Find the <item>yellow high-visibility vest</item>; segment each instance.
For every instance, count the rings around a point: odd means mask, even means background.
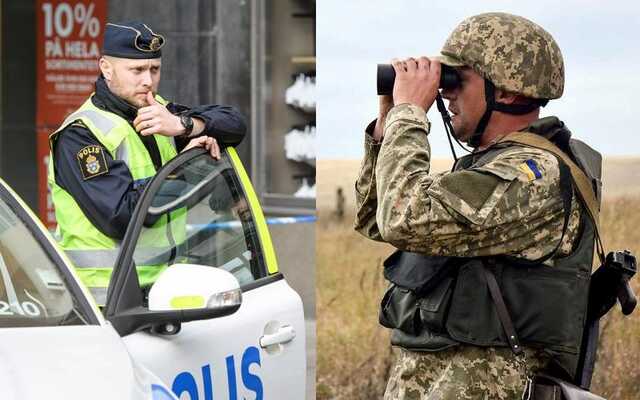
[[[54,163],[54,154],[50,151],[48,177],[57,223],[57,236],[60,244],[73,263],[82,282],[91,290],[98,304],[104,304],[111,273],[120,248],[120,241],[107,236],[97,229],[85,215],[73,197],[55,182]],[[71,124],[80,122],[91,132],[113,159],[124,161],[128,167],[135,181],[155,176],[156,171],[148,152],[138,134],[125,119],[115,114],[96,107],[89,98],[81,107],[70,115],[55,132],[50,135],[50,150],[57,137],[58,133]],[[167,248],[171,242],[178,243],[184,240],[184,224],[174,222],[184,217],[184,210],[176,210],[169,215],[162,216],[150,229],[146,229],[143,235],[138,241],[138,247]],[[156,258],[152,265],[137,265],[138,276],[141,286],[150,285],[164,268],[167,262]],[[154,135],[160,153],[162,166],[177,155],[173,137]],[[168,103],[156,94],[156,100],[162,104]]]

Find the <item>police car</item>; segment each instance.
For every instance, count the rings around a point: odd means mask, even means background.
[[[76,277],[68,259],[31,211],[4,182],[0,182],[0,364],[0,398],[5,399],[179,399],[183,400],[240,399],[303,399],[305,391],[305,333],[301,298],[287,284],[278,268],[266,223],[250,181],[234,149],[227,148],[219,160],[213,160],[203,149],[194,149],[181,154],[164,166],[147,186],[137,206],[122,244],[109,287],[105,309],[100,312],[89,292]],[[136,271],[137,266],[155,266],[164,270],[152,287],[140,287]],[[159,237],[160,231],[167,240],[148,240]]]

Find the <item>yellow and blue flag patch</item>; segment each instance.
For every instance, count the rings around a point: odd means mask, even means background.
[[[518,166],[518,169],[525,173],[529,179],[531,181],[542,178],[542,174],[539,169],[535,161],[530,158],[523,163]]]

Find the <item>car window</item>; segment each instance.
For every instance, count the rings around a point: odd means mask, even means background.
[[[76,306],[76,301],[66,282],[54,261],[49,256],[27,223],[19,217],[24,214],[24,210],[17,210],[2,199],[0,203],[0,327],[71,325],[86,324],[87,320]]]
[[[207,154],[202,154],[181,164],[172,171],[152,196],[152,205],[148,208],[141,233],[137,240],[133,258],[137,268],[141,286],[148,286],[166,266],[178,263],[195,264],[225,269],[234,275],[242,285],[252,282],[267,275],[256,227],[248,202],[227,154],[223,153],[221,160],[214,160]]]

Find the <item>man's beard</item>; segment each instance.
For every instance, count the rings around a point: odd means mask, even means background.
[[[135,94],[131,98],[125,97],[120,90],[121,86],[112,81],[110,89],[113,94],[130,104],[133,107],[137,109],[148,106],[149,105],[145,95],[144,99],[138,99]]]
[[[145,98],[141,100],[136,97],[134,97],[130,99],[125,98],[118,95],[120,97],[136,108],[140,108],[145,107],[149,105],[147,99],[146,101],[146,96]]]

